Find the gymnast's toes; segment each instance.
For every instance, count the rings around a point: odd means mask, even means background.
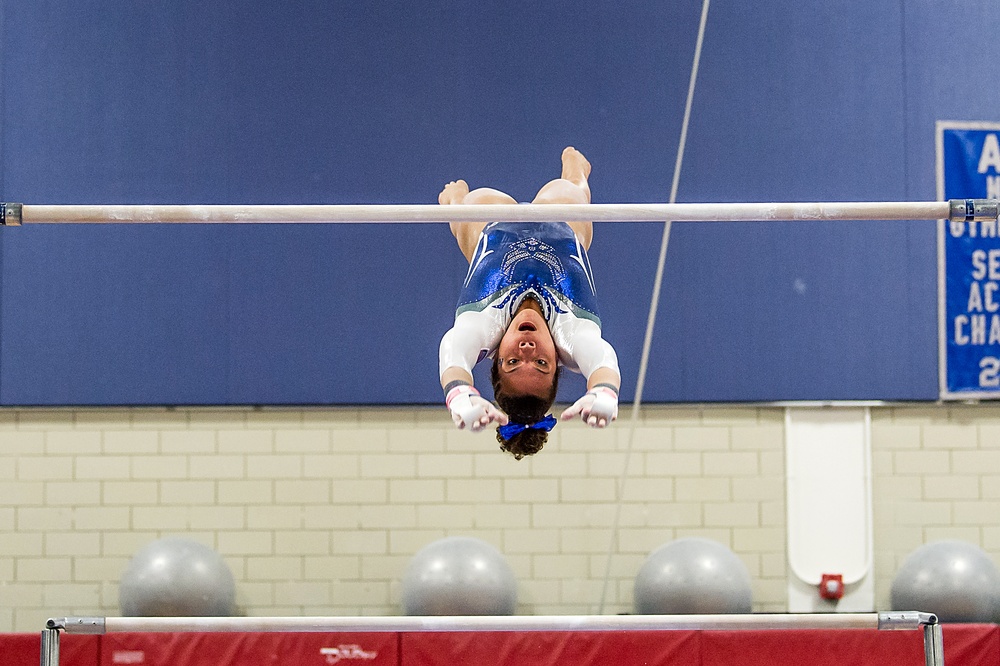
[[[448,183],[443,189],[438,198],[440,204],[459,204],[469,192],[469,188],[467,184],[464,180],[456,180]]]
[[[561,158],[563,166],[562,177],[573,182],[584,181],[589,177],[591,170],[591,165],[582,153],[573,147],[570,146],[564,149]]]

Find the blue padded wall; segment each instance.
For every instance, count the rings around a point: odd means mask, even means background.
[[[434,203],[442,184],[457,178],[504,189],[524,201],[558,171],[561,148],[575,144],[591,159],[594,202],[665,202],[669,191],[702,2],[441,2],[133,2],[125,0],[0,0],[0,200],[30,203]],[[446,225],[59,226],[8,228],[0,232],[0,405],[269,404],[438,403],[436,344],[450,323],[464,264]],[[927,0],[885,3],[716,2],[711,7],[679,194],[680,201],[933,200],[934,120],[999,120],[1000,95],[992,65],[1000,51],[988,28],[1000,19],[1000,4],[981,0],[954,7]],[[674,224],[644,400],[656,402],[811,400],[933,400],[937,394],[935,222]],[[662,229],[657,223],[598,225],[591,253],[608,337],[621,356],[624,400],[632,400]],[[560,398],[573,399],[583,384],[571,376]],[[964,44],[943,40],[958,23]]]

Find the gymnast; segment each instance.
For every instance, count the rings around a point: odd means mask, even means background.
[[[588,392],[560,415],[561,421],[579,416],[592,427],[603,428],[617,418],[620,375],[615,349],[602,338],[593,278],[587,253],[593,236],[592,221],[583,222],[503,223],[454,222],[449,226],[470,266],[458,302],[454,326],[442,338],[439,350],[439,371],[446,402],[457,428],[477,432],[495,422],[500,448],[518,459],[540,451],[557,419],[547,413],[556,396],[561,365],[586,377]],[[588,179],[592,165],[572,146],[563,150],[561,177],[542,186],[532,204],[590,204],[591,197]],[[470,189],[464,180],[449,182],[439,196],[439,204],[516,204],[511,196],[491,188]],[[491,378],[498,408],[480,395],[473,385],[472,368],[487,356],[493,358]]]

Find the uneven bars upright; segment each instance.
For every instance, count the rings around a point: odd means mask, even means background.
[[[947,220],[968,222],[997,220],[1000,208],[996,199],[956,199],[942,202],[834,202],[812,203],[701,203],[643,204],[409,205],[39,205],[0,202],[0,225],[17,226],[22,224],[181,223],[430,223],[473,221],[539,222],[583,220],[606,222],[692,221],[697,222],[741,221],[893,220]]]
[[[71,634],[99,634],[131,632],[366,632],[583,631],[749,630],[818,629],[924,630],[925,666],[943,666],[943,639],[936,615],[920,612],[884,612],[880,613],[756,614],[687,615],[520,616],[441,616],[371,617],[259,617],[171,618],[75,617],[51,618],[42,633],[41,666],[58,666],[59,636],[61,631]]]

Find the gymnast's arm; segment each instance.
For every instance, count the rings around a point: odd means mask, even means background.
[[[618,394],[621,381],[617,355],[613,347],[602,338],[600,328],[591,320],[578,319],[567,333],[567,339],[562,345],[564,352],[572,358],[572,362],[587,379],[588,392],[562,413],[560,420],[568,420],[580,415],[586,423],[594,427],[603,428],[616,419],[618,412]]]
[[[495,342],[502,333],[494,321],[482,313],[466,312],[456,316],[455,324],[442,338],[439,348],[439,374],[447,406],[457,427],[477,432],[494,422],[502,425],[508,422],[507,415],[479,395],[473,384],[472,370],[475,364],[495,346]]]

